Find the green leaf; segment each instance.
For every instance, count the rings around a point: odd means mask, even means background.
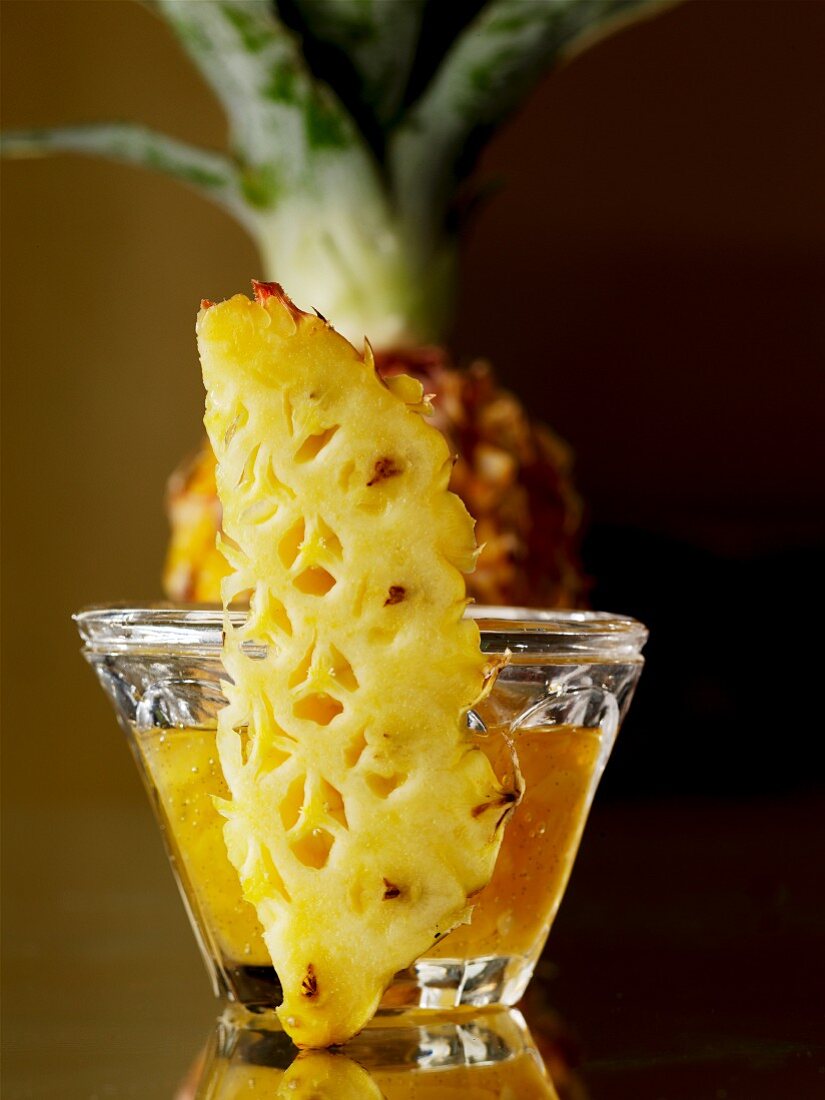
[[[259,247],[267,276],[286,283],[298,301],[314,304],[359,339],[367,330],[391,344],[410,340],[415,308],[409,275],[385,185],[376,162],[353,119],[330,88],[310,72],[295,36],[280,20],[268,0],[156,0],[152,8],[165,18],[223,105],[229,118],[232,154],[237,165],[248,228]]]
[[[425,0],[297,0],[297,6],[307,30],[316,38],[339,49],[349,60],[361,81],[361,99],[383,125],[394,118],[401,104],[415,55]]]
[[[295,37],[281,22],[267,0],[156,0],[154,8],[165,18],[225,108],[229,119],[232,148],[245,172],[269,178],[268,192],[273,197],[315,185],[318,177],[316,158],[319,153],[334,153],[353,163],[366,157],[363,142],[350,117],[327,86],[312,78]]]
[[[218,153],[191,146],[174,138],[137,124],[125,123],[100,123],[57,128],[10,132],[0,135],[0,151],[4,157],[30,157],[58,153],[74,153],[101,157],[161,172],[190,186],[243,220],[244,215],[240,181],[236,168],[229,159]]]
[[[652,0],[490,0],[476,18],[455,41],[429,86],[410,110],[389,142],[388,159],[395,197],[408,228],[406,236],[425,252],[442,231],[444,216],[460,174],[470,169],[466,150],[477,152],[478,139],[494,127],[521,102],[538,78],[586,32],[604,31],[616,25],[614,17],[627,10],[639,14],[652,13],[660,6]]]

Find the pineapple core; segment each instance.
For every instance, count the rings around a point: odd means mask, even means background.
[[[392,977],[471,913],[470,898],[490,880],[507,815],[517,796],[502,788],[466,723],[467,710],[481,697],[494,672],[480,651],[477,626],[463,617],[466,600],[463,572],[472,568],[476,555],[473,522],[458,498],[447,490],[452,462],[444,438],[420,415],[429,409],[420,384],[406,376],[380,381],[367,346],[363,357],[322,319],[298,310],[276,284],[255,284],[255,301],[241,295],[201,309],[196,327],[207,395],[205,423],[217,460],[217,483],[224,516],[219,545],[232,570],[222,583],[227,706],[219,713],[218,753],[230,796],[220,802],[228,855],[264,929],[264,939],[283,988],[282,1024],[298,1046],[321,1047],[344,1042],[367,1023]],[[230,611],[248,599],[250,612],[244,621]]]

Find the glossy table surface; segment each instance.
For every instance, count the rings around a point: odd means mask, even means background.
[[[805,796],[721,803],[683,801],[600,804],[597,799],[563,908],[523,1010],[561,1100],[795,1098],[825,1097],[825,886],[822,873],[825,797]],[[209,1036],[217,1013],[147,806],[107,804],[81,808],[68,802],[64,809],[16,808],[7,814],[5,847],[4,1084],[5,1099],[173,1098]]]

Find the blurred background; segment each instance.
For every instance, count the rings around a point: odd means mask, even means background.
[[[572,445],[590,521],[584,551],[594,606],[638,616],[651,627],[648,665],[598,798],[616,817],[596,817],[558,934],[562,955],[598,901],[586,884],[611,872],[603,833],[619,820],[633,853],[686,806],[702,821],[701,843],[715,844],[738,814],[764,842],[781,818],[788,842],[763,860],[771,915],[785,904],[776,866],[823,839],[824,735],[819,711],[821,582],[825,539],[825,433],[822,414],[825,349],[825,4],[811,0],[716,2],[695,0],[608,38],[546,78],[485,154],[479,172],[503,185],[479,213],[463,251],[460,301],[452,345],[458,357],[489,356],[503,381]],[[3,542],[6,868],[29,935],[10,972],[25,974],[51,956],[31,928],[52,941],[66,920],[81,938],[88,901],[77,883],[64,881],[55,841],[67,810],[82,818],[85,885],[113,874],[136,884],[122,905],[125,936],[135,913],[146,926],[162,921],[164,959],[181,986],[201,982],[203,1022],[212,1011],[170,884],[151,892],[167,873],[150,828],[139,781],[102,692],[80,659],[70,613],[91,602],[158,599],[167,528],[162,505],[166,477],[201,438],[202,393],[192,329],[197,302],[243,290],[259,269],[253,245],[227,216],[175,183],[135,169],[68,156],[3,164]],[[100,0],[3,0],[3,128],[132,117],[200,145],[221,147],[226,138],[222,112],[165,27],[138,4]],[[145,1008],[132,984],[117,1009],[171,1021],[180,1000]],[[48,917],[33,917],[47,871],[61,884]],[[730,902],[734,921],[747,923],[748,891]],[[181,1059],[177,1042],[165,1032],[169,1065]],[[730,876],[742,853],[730,842]],[[147,958],[158,948],[147,930]],[[641,816],[649,803],[662,818]]]

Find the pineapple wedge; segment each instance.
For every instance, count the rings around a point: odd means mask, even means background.
[[[207,395],[205,423],[215,453],[224,527],[218,542],[232,570],[222,583],[228,704],[219,715],[218,753],[230,796],[221,802],[227,851],[264,929],[264,939],[283,987],[282,1024],[299,1047],[321,1047],[344,1042],[368,1022],[391,978],[471,913],[470,900],[491,878],[506,819],[519,795],[502,787],[467,726],[466,712],[481,696],[496,672],[481,653],[477,626],[462,618],[466,601],[463,574],[477,557],[472,521],[459,499],[447,490],[452,463],[445,441],[421,416],[428,408],[421,384],[403,375],[385,383],[376,375],[368,345],[363,357],[322,319],[298,310],[276,284],[255,284],[256,301],[241,295],[201,310],[196,327]],[[248,597],[251,611],[242,624],[228,612]]]

